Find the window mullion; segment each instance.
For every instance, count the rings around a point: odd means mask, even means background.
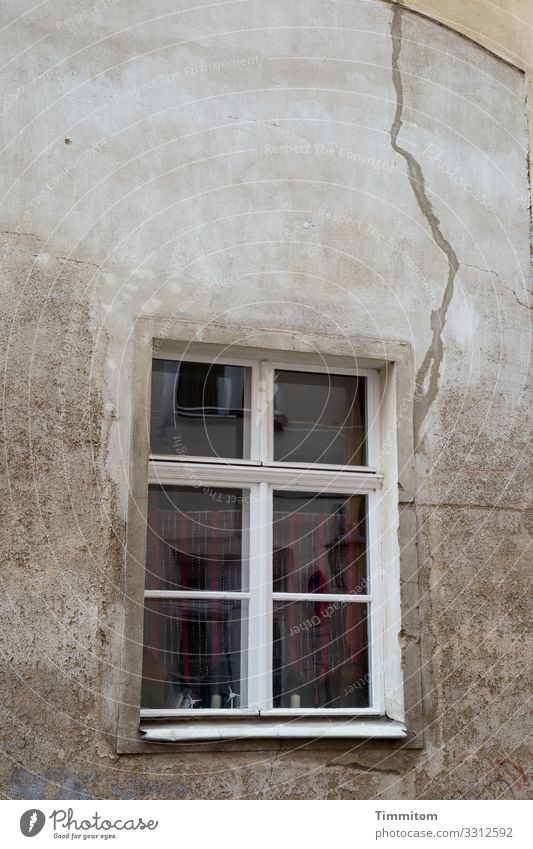
[[[271,584],[270,525],[269,502],[271,502],[271,493],[267,484],[263,483],[254,488],[250,506],[250,593],[249,616],[248,687],[249,705],[251,709],[264,709],[271,704],[271,669],[269,665],[271,635]]]
[[[259,378],[259,389],[255,407],[256,411],[256,418],[259,441],[260,463],[267,464],[271,462],[273,455],[273,431],[274,409],[274,371],[272,365],[263,361],[260,363]]]
[[[368,525],[368,572],[372,594],[372,598],[369,607],[369,666],[371,678],[371,695],[370,706],[378,709],[382,712],[384,708],[384,660],[383,627],[384,616],[383,603],[384,596],[383,589],[383,583],[384,579],[381,544],[381,527],[379,493],[369,494],[367,503],[368,507],[367,519]]]
[[[261,435],[260,428],[256,427],[258,412],[258,404],[261,398],[261,392],[262,388],[261,381],[261,363],[253,362],[251,368],[251,376],[250,397],[247,399],[250,411],[250,432],[249,436],[250,442],[250,450],[249,454],[250,460],[254,463],[259,463],[261,460]]]
[[[326,470],[302,467],[297,468],[277,465],[270,466],[253,464],[239,465],[223,464],[215,462],[190,463],[186,461],[171,461],[158,459],[149,461],[148,474],[148,484],[169,485],[191,485],[201,487],[204,483],[245,488],[262,480],[274,485],[278,488],[289,488],[293,490],[315,490],[359,494],[365,494],[381,488],[382,482],[381,476],[359,472],[354,474],[347,473],[341,468]]]
[[[273,600],[272,596],[273,584],[273,531],[272,527],[273,517],[273,487],[262,482],[262,526],[264,530],[262,542],[264,561],[263,565],[264,575],[264,585],[262,591],[264,624],[263,659],[263,698],[261,704],[263,710],[270,710],[273,706],[272,666],[273,660],[272,652],[273,648]]]
[[[372,595],[357,595],[349,593],[339,594],[296,592],[280,592],[272,594],[275,601],[306,601],[315,603],[320,602],[327,603],[366,604],[372,601]]]
[[[181,590],[177,591],[169,590],[145,590],[144,597],[147,599],[191,599],[228,600],[245,601],[249,598],[249,594],[245,592],[231,592],[217,591],[195,590]]]
[[[380,449],[380,425],[379,416],[380,412],[379,403],[379,379],[377,373],[372,373],[367,376],[366,414],[367,420],[366,426],[367,434],[367,465],[379,470],[381,466]]]

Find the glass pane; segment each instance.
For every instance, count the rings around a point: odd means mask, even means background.
[[[192,487],[150,485],[149,490],[147,541],[146,590],[181,590],[236,591],[246,590],[248,585],[248,513],[249,491],[238,489],[217,489],[210,487],[199,489]]]
[[[250,399],[251,369],[239,366],[154,359],[152,369],[151,453],[164,454],[245,459],[250,458]]]
[[[369,594],[366,563],[366,495],[340,495],[276,491],[273,496],[273,592],[302,593],[324,593],[337,594],[346,593]]]
[[[282,370],[275,373],[274,421],[274,459],[278,462],[364,465],[366,461],[365,438],[365,397],[366,379],[358,377]]]
[[[247,635],[247,602],[234,601],[186,599],[177,601],[147,599],[145,604],[144,657],[141,707],[145,708],[214,709],[228,709],[245,707],[247,703],[246,686],[247,670],[246,657]]]
[[[273,644],[273,707],[278,708],[357,708],[369,706],[369,680],[367,613],[367,605],[354,602],[317,602],[274,601]]]

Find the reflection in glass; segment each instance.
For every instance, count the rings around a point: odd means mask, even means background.
[[[248,522],[243,536],[243,513],[248,511],[247,490],[233,489],[198,488],[182,486],[166,486],[150,485],[149,490],[146,574],[146,590],[240,591],[247,588]]]
[[[300,593],[319,592],[333,594],[349,593],[370,594],[366,574],[366,497],[362,495],[355,496],[278,491],[274,493],[273,538],[273,592]]]
[[[152,370],[151,453],[158,454],[245,459],[250,457],[250,401],[251,369],[242,366],[154,359]]]
[[[365,434],[365,399],[366,379],[325,373],[318,373],[278,370],[275,375],[274,422],[274,460],[290,463],[307,463],[364,465],[366,461]]]
[[[273,631],[273,708],[360,708],[369,706],[369,683],[367,605],[354,602],[322,602],[317,599],[308,601],[275,601]]]
[[[141,707],[157,709],[228,709],[245,707],[247,703],[246,688],[247,603],[238,601],[189,599],[177,600],[162,600],[146,599],[145,604],[145,620],[142,693]]]

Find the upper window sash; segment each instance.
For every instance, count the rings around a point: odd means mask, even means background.
[[[250,401],[249,434],[244,436],[246,445],[244,457],[201,456],[187,453],[186,446],[176,446],[176,450],[169,454],[151,452],[150,458],[155,461],[174,459],[181,462],[250,465],[269,465],[302,469],[311,467],[317,470],[341,469],[351,472],[356,471],[377,472],[379,467],[379,388],[377,371],[366,369],[350,369],[297,363],[262,361],[251,359],[216,357],[216,365],[227,366],[238,366],[250,369]],[[360,466],[350,464],[309,462],[283,462],[274,460],[274,428],[275,410],[274,383],[276,371],[311,373],[365,378],[365,413],[366,463]],[[213,364],[213,356],[159,353],[154,354],[154,360],[164,360]]]
[[[286,362],[262,362],[260,386],[264,394],[259,403],[269,411],[266,416],[262,434],[262,453],[265,463],[296,468],[312,467],[322,469],[370,470],[378,471],[379,443],[377,394],[378,384],[377,372],[364,369],[351,369]],[[275,382],[276,373],[283,373],[328,375],[332,377],[364,378],[364,438],[366,445],[366,462],[362,464],[321,462],[313,459],[302,461],[291,459],[284,461],[275,459],[276,449],[275,423],[276,413]],[[351,404],[355,404],[356,398],[354,397]]]
[[[259,461],[259,437],[257,429],[251,424],[253,400],[257,397],[259,365],[257,361],[250,361],[237,358],[216,358],[200,355],[159,355],[152,357],[152,389],[149,408],[150,414],[147,426],[150,437],[150,456],[173,457],[178,460],[184,458],[210,462],[229,461],[242,463]],[[215,391],[216,399],[205,397],[205,406],[211,412],[202,414],[204,421],[210,424],[213,430],[211,434],[204,432],[204,439],[199,440],[209,445],[213,436],[217,442],[216,426],[224,423],[225,418],[227,426],[226,440],[233,436],[237,443],[242,439],[241,451],[229,452],[226,457],[218,452],[203,455],[201,451],[189,452],[181,434],[176,434],[175,439],[170,432],[167,437],[172,437],[172,449],[168,454],[152,450],[157,443],[154,432],[154,390],[157,378],[154,369],[154,362],[166,362],[181,363],[197,363],[215,367],[222,367],[245,370],[242,416],[235,415],[236,411],[232,408],[232,395],[231,376],[216,376],[211,386],[205,385],[205,390]],[[169,395],[170,385],[164,386],[164,376],[162,376],[162,384],[159,388],[161,395],[159,402],[168,409],[161,409],[160,419],[166,420],[166,427],[171,431],[168,423],[169,415],[176,416],[179,388],[176,380]],[[184,430],[186,424],[193,424],[189,435],[193,440],[202,435],[196,427],[194,408],[188,409],[182,404],[181,411],[184,421]],[[230,407],[224,416],[222,409],[227,403]],[[160,420],[159,427],[164,428],[165,422]],[[217,402],[214,407],[208,403],[213,400]],[[233,433],[231,427],[232,419],[234,424]],[[159,443],[169,441],[162,438]],[[239,418],[241,422],[239,435]]]

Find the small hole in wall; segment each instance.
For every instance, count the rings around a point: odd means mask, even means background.
[[[64,141],[66,145],[67,143],[67,145],[72,143],[72,139],[68,138],[65,138]]]

